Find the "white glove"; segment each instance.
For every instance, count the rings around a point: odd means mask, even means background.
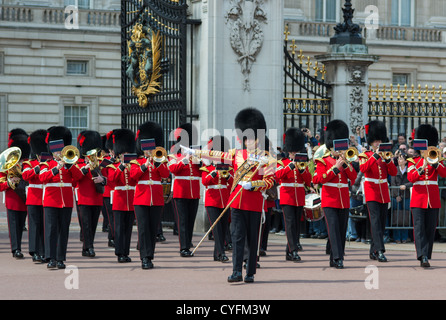
[[[186,155],[194,155],[196,154],[195,150],[181,145],[180,146],[182,150],[182,153]]]
[[[245,181],[243,182],[242,183],[242,187],[246,190],[251,190],[252,188],[252,183],[250,182]]]

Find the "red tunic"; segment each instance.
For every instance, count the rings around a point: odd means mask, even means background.
[[[397,169],[393,161],[387,163],[380,158],[376,159],[373,151],[368,151],[359,155],[360,163],[360,171],[364,173],[365,180],[364,183],[364,193],[366,201],[375,201],[381,203],[390,203],[390,193],[387,179],[388,175],[395,176],[397,173]]]
[[[43,189],[43,185],[39,178],[40,166],[40,162],[36,159],[25,161],[23,163],[22,178],[29,183],[27,193],[26,205],[35,205],[42,206]]]
[[[173,198],[194,199],[200,199],[200,184],[201,176],[200,165],[192,162],[187,159],[183,160],[185,158],[182,154],[175,157],[171,157],[169,162],[168,167],[170,171],[174,176],[173,185]]]
[[[292,161],[289,159],[283,159],[278,162],[277,170],[275,174],[279,184],[280,184],[280,205],[303,206],[305,205],[305,190],[304,185],[311,186],[311,181],[312,177],[307,166],[304,171],[301,175],[297,167],[292,170],[289,165]]]
[[[103,202],[103,194],[97,192],[90,169],[81,170],[87,165],[83,159],[81,159],[72,167],[71,171],[73,178],[76,182],[77,196],[77,201],[79,205],[98,206],[102,206]]]
[[[425,159],[421,157],[417,157],[413,159],[408,159],[409,164],[407,176],[408,180],[413,183],[410,206],[417,208],[441,208],[441,204],[440,193],[438,185],[438,174],[442,177],[446,177],[446,169],[442,160],[436,169],[428,164],[423,173],[416,169],[423,167]]]
[[[40,172],[39,176],[40,180],[44,185],[43,198],[43,207],[55,207],[60,208],[69,207],[73,208],[73,180],[71,172],[72,166],[68,169],[63,167],[59,170],[56,168],[58,164],[54,159],[40,164]]]
[[[4,172],[0,173],[0,192],[4,191],[5,203],[6,208],[10,210],[21,211],[27,211],[27,207],[25,203],[24,202],[13,189],[11,189],[7,181],[7,172]]]
[[[322,184],[321,199],[321,206],[323,207],[342,208],[340,209],[350,208],[350,200],[348,182],[349,179],[353,184],[356,179],[357,173],[350,164],[347,169],[341,169],[339,173],[336,174],[333,170],[337,160],[330,155],[325,155],[321,158],[315,159],[316,167],[315,173],[313,177],[313,184]]]
[[[134,197],[135,191],[136,181],[130,178],[130,173],[127,167],[120,163],[117,163],[107,166],[115,171],[110,173],[108,177],[111,182],[115,184],[111,201],[112,201],[112,210],[125,211],[134,211]]]
[[[231,174],[226,178],[221,177],[220,173],[216,170],[216,166],[211,165],[201,168],[202,172],[202,184],[206,187],[204,206],[210,206],[220,208],[225,208],[227,205],[229,197],[231,186],[232,188],[233,178]],[[216,171],[215,177],[213,177],[212,171]]]
[[[157,206],[163,206],[164,204],[163,187],[161,183],[161,179],[168,178],[170,173],[167,167],[166,163],[162,163],[157,167],[154,165],[153,160],[147,169],[144,165],[147,158],[141,157],[136,160],[131,162],[130,178],[137,182],[134,199],[134,205]]]
[[[101,170],[102,175],[107,179],[107,182],[105,186],[104,187],[104,192],[103,197],[105,198],[109,198],[111,193],[114,189],[114,182],[107,177],[115,172],[115,169],[108,166]],[[109,156],[104,157],[109,160],[111,160],[111,157]]]

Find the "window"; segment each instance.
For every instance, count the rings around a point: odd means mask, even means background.
[[[337,21],[340,5],[339,0],[317,0],[313,3],[315,3],[315,14],[316,12],[315,20],[318,22],[335,22]]]
[[[76,146],[77,144],[77,137],[79,134],[81,132],[88,129],[88,106],[64,106],[64,125],[71,130],[72,134],[72,144]]]
[[[391,5],[391,24],[397,26],[413,26],[413,20],[414,7],[413,9],[414,4],[413,0],[392,0]]]
[[[76,60],[67,60],[66,67],[66,71],[67,75],[88,75],[88,61]]]
[[[410,74],[400,73],[393,73],[392,78],[392,83],[393,85],[397,85],[404,86],[405,84],[409,85],[410,79]]]
[[[64,0],[64,3],[65,7],[71,5],[77,6],[80,9],[90,9],[90,0]]]

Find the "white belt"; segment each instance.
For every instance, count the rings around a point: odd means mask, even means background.
[[[34,188],[43,189],[43,185],[41,184],[29,184],[28,187]]]
[[[365,178],[365,181],[370,182],[377,184],[380,184],[387,183],[389,182],[385,179],[379,179],[369,178]]]
[[[296,183],[281,183],[280,185],[283,187],[304,187],[304,184]]]
[[[45,189],[47,187],[72,187],[72,184],[70,183],[66,183],[60,182],[62,183],[48,183],[44,185]]]
[[[207,189],[225,189],[228,187],[225,185],[217,184],[219,185],[213,185],[207,186]]]
[[[135,186],[131,186],[127,185],[125,186],[117,186],[113,189],[116,190],[135,190]]]
[[[425,180],[423,181],[418,181],[413,183],[413,185],[438,185],[438,182],[436,181]]]
[[[326,183],[322,185],[327,186],[340,188],[347,187],[348,189],[348,184],[342,183]]]
[[[201,180],[201,177],[191,176],[175,176],[175,179],[184,180]]]
[[[160,181],[146,180],[142,180],[138,181],[138,184],[145,185],[161,185],[161,182]]]

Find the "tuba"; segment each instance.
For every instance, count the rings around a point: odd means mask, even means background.
[[[62,149],[60,157],[65,163],[70,164],[75,164],[79,159],[80,155],[79,151],[76,147],[72,145],[67,145],[69,146],[66,146]]]
[[[160,163],[162,163],[166,161],[167,159],[167,150],[162,147],[158,146],[153,150],[152,151],[151,155],[154,161]]]
[[[22,152],[21,152],[20,148],[16,147],[11,147],[6,150],[0,154],[0,172],[7,172],[7,180],[10,187],[14,190],[18,187],[18,183],[13,183],[12,180],[13,177],[17,177],[21,178],[21,166],[19,162],[21,157]]]
[[[439,149],[435,147],[431,146],[430,146],[425,152],[424,158],[430,165],[438,163],[440,160],[441,162],[441,153]]]

